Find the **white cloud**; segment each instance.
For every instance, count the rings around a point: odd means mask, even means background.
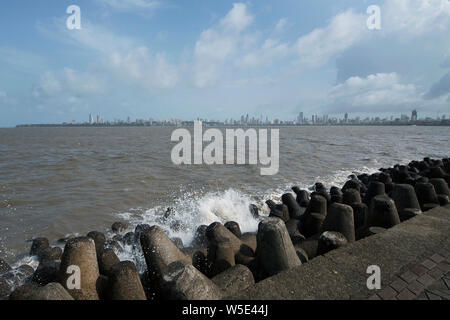
[[[6,92],[2,91],[0,91],[0,104],[6,104],[8,101],[9,100],[7,95]]]
[[[146,88],[151,89],[155,88],[162,89],[172,88],[178,83],[179,73],[177,67],[169,63],[163,54],[156,54],[156,56],[151,55],[148,48],[143,47],[132,50],[126,54],[115,53],[111,55],[110,60],[111,65],[119,76],[124,76],[128,79],[135,81]]]
[[[253,21],[253,17],[247,12],[247,8],[246,4],[242,3],[234,3],[232,9],[228,13],[221,21],[221,26],[227,31],[240,32],[247,28]]]
[[[231,54],[235,52],[237,45],[237,39],[230,36],[222,35],[213,30],[206,30],[201,35],[195,46],[194,84],[198,87],[204,87],[215,83],[226,60]]]
[[[215,26],[202,32],[198,41],[196,42],[194,54],[195,59],[194,66],[194,85],[201,88],[215,83],[219,77],[226,61],[236,52],[239,45],[245,41],[245,37],[242,37],[241,32],[245,30],[253,21],[253,17],[248,13],[246,4],[240,3],[235,3],[233,7],[221,21],[218,26]]]
[[[277,59],[283,58],[287,56],[291,53],[291,49],[287,43],[281,43],[275,39],[266,39],[261,47],[246,54],[240,59],[236,60],[236,65],[241,68],[258,67],[265,65],[266,66]]]
[[[33,90],[33,96],[37,99],[44,99],[53,98],[62,95],[70,95],[80,97],[85,97],[104,93],[105,89],[104,80],[90,73],[81,73],[69,68],[65,68],[59,72],[47,72],[43,74]]]
[[[113,33],[110,29],[94,24],[83,18],[83,25],[82,29],[74,31],[64,27],[64,25],[56,21],[53,27],[51,28],[40,25],[38,27],[41,32],[51,37],[56,37],[61,41],[66,41],[68,44],[75,45],[83,49],[89,49],[101,54],[110,54],[118,51],[123,52],[131,50],[132,48],[136,46],[137,40],[128,36],[123,36]]]
[[[281,18],[277,23],[275,27],[275,31],[278,32],[280,32],[284,30],[288,23],[288,19],[286,18]]]
[[[99,60],[94,64],[97,72],[101,71],[104,77],[113,76],[119,81],[133,81],[133,83],[146,89],[157,89],[172,88],[178,80],[178,72],[177,67],[169,63],[164,53],[155,52],[153,54],[147,46],[138,45],[139,41],[133,38],[118,35],[107,29],[84,20],[82,29],[74,32],[65,28],[60,28],[52,29],[42,25],[37,26],[40,31],[50,37],[60,39],[83,50],[91,50],[94,57]],[[56,86],[60,83],[54,83],[53,79],[55,76],[51,73],[47,73],[41,79],[38,89],[38,94],[47,92],[47,90],[57,90],[52,85]],[[86,75],[93,72],[87,71]],[[58,24],[59,27],[64,24]]]
[[[346,81],[331,88],[328,97],[330,102],[329,109],[340,110],[347,112],[369,112],[374,113],[392,111],[409,110],[413,107],[423,102],[421,90],[413,84],[408,84],[402,83],[400,77],[395,73],[380,73],[371,75],[365,78],[355,77],[351,77]]]
[[[17,103],[17,100],[15,98],[11,98],[5,91],[1,91],[0,89],[0,104],[5,105],[13,105]]]
[[[38,55],[34,53],[27,52],[17,48],[11,47],[6,47],[2,46],[0,49],[0,62],[3,62],[14,68],[15,70],[26,73],[32,73],[43,68],[47,65],[47,61]]]
[[[259,78],[255,77],[248,78],[237,76],[242,69],[266,67],[278,59],[286,57],[292,52],[292,48],[286,43],[282,43],[277,39],[273,38],[263,38],[261,33],[257,31],[250,31],[249,27],[254,20],[246,5],[242,3],[235,3],[233,7],[218,24],[202,32],[195,46],[193,70],[193,82],[196,87],[202,88],[214,85],[220,80],[230,74],[233,79],[225,79],[223,82],[226,86],[240,83],[242,79],[251,79],[251,83],[262,84],[268,83],[267,79],[269,75],[265,74]],[[281,29],[283,24],[287,23],[287,19],[281,19],[278,24]]]
[[[325,27],[318,28],[298,39],[294,45],[283,43],[276,39],[266,38],[260,47],[251,46],[245,49],[240,42],[244,37],[243,33],[254,20],[245,3],[234,4],[233,9],[221,21],[219,25],[203,32],[195,47],[196,66],[194,72],[196,86],[203,87],[214,84],[223,73],[226,60],[234,59],[234,65],[240,68],[249,68],[264,67],[280,59],[290,58],[295,52],[301,65],[318,68],[326,64],[333,58],[377,34],[368,30],[366,25],[367,17],[366,13],[356,13],[351,9],[334,16]],[[450,8],[448,0],[388,0],[382,10],[382,28],[387,20],[385,34],[389,35],[394,31],[418,33],[447,28]],[[289,21],[285,18],[281,18],[275,26],[275,34],[281,33]]]
[[[384,113],[394,114],[403,113],[409,113],[412,109],[417,109],[421,112],[427,113],[448,110],[448,99],[447,95],[443,94],[427,100],[425,97],[426,90],[423,88],[411,83],[407,83],[396,73],[379,73],[370,75],[364,78],[358,77],[351,77],[344,82],[331,88],[328,93],[328,101],[325,108],[325,112],[340,112],[377,114]]]
[[[450,2],[447,0],[387,0],[382,12],[383,27],[390,31],[402,31],[404,35],[408,35],[412,36],[419,35],[430,32],[447,31],[450,25]]]
[[[200,38],[197,42],[195,46],[195,56],[216,61],[223,61],[236,50],[237,42],[238,39],[232,36],[212,29],[208,29],[201,34]]]
[[[326,28],[319,28],[314,30],[310,33],[298,39],[296,46],[297,51],[300,57],[300,61],[304,64],[314,67],[318,67],[326,64],[331,57],[343,52],[359,41],[363,39],[367,31],[365,15],[356,14],[351,10],[335,15]]]
[[[62,86],[59,80],[56,75],[52,72],[46,72],[46,73],[42,75],[37,85],[33,90],[33,96],[36,98],[41,98],[53,96],[60,93],[62,90]]]
[[[430,89],[425,96],[426,99],[431,99],[440,98],[438,97],[449,95],[449,99],[450,97],[450,72],[446,74],[441,78],[441,79],[434,84],[432,85]]]

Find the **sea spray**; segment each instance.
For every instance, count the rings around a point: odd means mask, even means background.
[[[182,239],[185,245],[189,245],[193,239],[197,227],[203,224],[208,225],[214,222],[218,222],[225,223],[229,221],[234,221],[239,223],[243,232],[252,232],[257,230],[259,220],[254,218],[249,209],[250,205],[252,201],[250,197],[233,189],[229,189],[223,192],[210,192],[203,195],[194,192],[186,194],[180,198],[176,199],[169,207],[164,207],[158,206],[144,211],[140,210],[130,210],[130,212],[118,214],[121,218],[128,221],[133,225],[143,224],[156,225],[160,227],[172,238],[176,237]]]

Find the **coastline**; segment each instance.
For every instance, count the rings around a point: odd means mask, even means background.
[[[234,128],[257,127],[271,127],[278,128],[287,127],[291,128],[298,127],[349,127],[384,126],[397,126],[401,127],[410,126],[421,126],[419,127],[428,126],[432,127],[435,126],[450,126],[450,119],[445,120],[421,121],[412,122],[406,122],[394,121],[386,123],[376,123],[376,122],[365,124],[361,123],[357,124],[348,123],[334,124],[306,124],[301,125],[289,124],[239,124],[233,125],[214,122],[203,122],[204,126],[223,128]],[[188,122],[182,122],[181,125],[173,124],[94,124],[27,124],[17,125],[13,128],[37,128],[41,127],[45,128],[60,127],[92,128],[113,127],[193,127],[194,123],[190,121]]]
[[[0,262],[2,274],[0,284],[4,298],[11,297],[28,298],[44,290],[48,285],[57,286],[62,297],[98,299],[185,299],[220,299],[243,291],[257,283],[276,275],[308,263],[330,252],[361,240],[368,241],[374,236],[435,208],[448,205],[450,168],[449,159],[435,160],[427,158],[422,161],[412,161],[407,166],[399,165],[385,169],[375,174],[354,176],[341,187],[328,190],[320,183],[316,183],[315,190],[312,194],[294,187],[293,192],[282,196],[282,203],[266,202],[271,210],[269,218],[260,216],[256,207],[251,207],[251,213],[261,221],[257,233],[241,233],[239,225],[231,220],[225,224],[215,223],[209,226],[199,226],[194,241],[189,247],[185,247],[180,239],[170,238],[157,226],[140,225],[135,228],[122,222],[117,222],[105,233],[94,231],[87,236],[70,239],[60,239],[66,248],[51,247],[47,238],[34,239],[29,254],[38,258],[39,264],[35,270],[29,266],[23,265],[13,270],[4,262]],[[115,288],[116,296],[110,296],[92,289],[92,283],[86,283],[89,293],[75,293],[65,286],[63,269],[70,265],[72,260],[78,262],[82,271],[104,281],[105,286]],[[144,255],[148,271],[139,275],[135,262],[119,261],[120,251],[125,244]],[[179,278],[170,276],[176,274],[186,274],[202,285],[198,288],[191,288]],[[123,288],[123,283],[132,281],[134,290],[128,291]],[[128,276],[123,278],[117,276],[125,271]],[[231,286],[234,291],[223,291]],[[168,210],[166,219],[171,215]],[[167,286],[169,291],[161,289]],[[24,291],[30,294],[24,296]]]

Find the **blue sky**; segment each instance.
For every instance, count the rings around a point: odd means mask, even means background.
[[[243,2],[219,0],[74,0],[68,1],[41,0],[37,1],[3,0],[0,4],[0,127],[25,123],[59,123],[73,120],[87,122],[89,113],[99,114],[106,120],[133,118],[237,119],[243,114],[293,120],[301,110],[305,115],[320,114],[340,115],[346,112],[355,115],[409,114],[416,107],[420,116],[450,114],[450,2],[446,0],[391,0],[381,1],[287,0],[275,1],[263,0]],[[366,11],[371,4],[381,7],[381,30],[369,30],[365,24],[369,16]],[[68,5],[78,5],[81,9],[81,30],[67,30]]]

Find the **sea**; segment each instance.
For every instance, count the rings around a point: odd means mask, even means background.
[[[259,165],[174,165],[171,159],[173,127],[86,127],[20,128],[0,129],[0,257],[15,267],[26,264],[37,268],[37,259],[28,255],[32,238],[47,237],[54,246],[64,246],[58,239],[85,235],[91,231],[102,231],[112,238],[111,225],[117,221],[128,222],[130,232],[139,224],[159,225],[172,238],[180,238],[187,247],[192,240],[198,225],[232,221],[238,222],[243,232],[256,232],[259,221],[248,211],[251,203],[259,207],[262,217],[269,213],[265,201],[269,199],[279,201],[282,194],[290,192],[293,185],[307,190],[316,182],[321,182],[327,186],[342,186],[351,174],[373,173],[382,168],[427,157],[442,158],[450,155],[450,131],[448,127],[396,126],[348,126],[324,127],[279,127],[279,173],[273,176],[261,176]],[[139,246],[124,246],[115,249],[121,260],[133,260],[142,273],[145,269],[145,263]],[[166,219],[164,215],[170,207],[171,215]]]

